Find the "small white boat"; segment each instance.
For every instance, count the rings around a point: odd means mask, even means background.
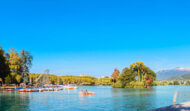
[[[43,88],[44,91],[54,91],[54,89],[52,88]]]
[[[65,89],[77,89],[79,87],[75,84],[69,84],[62,87]]]

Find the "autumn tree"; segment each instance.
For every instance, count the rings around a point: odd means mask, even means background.
[[[114,84],[115,83],[117,82],[119,78],[120,72],[116,67],[114,70],[114,71],[111,76],[111,80]]]
[[[19,55],[14,49],[13,47],[10,51],[9,49],[10,54],[9,55],[9,65],[10,71],[11,83],[18,83],[22,80],[20,80],[21,78],[21,74],[19,73],[20,69],[20,60]]]

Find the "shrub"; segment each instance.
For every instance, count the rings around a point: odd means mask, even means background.
[[[131,81],[129,86],[125,86],[127,87],[134,88],[145,88],[145,86],[143,82],[136,81],[132,81],[132,83]]]
[[[121,81],[117,81],[115,84],[114,83],[112,87],[117,88],[123,88],[124,87]]]
[[[8,75],[5,79],[5,83],[7,84],[11,84],[11,77]]]

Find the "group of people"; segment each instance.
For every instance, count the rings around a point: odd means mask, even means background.
[[[85,91],[81,90],[79,94],[79,95],[83,95],[81,96],[86,95],[94,95],[95,93],[87,91],[87,88]]]
[[[85,91],[81,90],[80,93],[81,95],[85,95],[88,94],[87,88]]]

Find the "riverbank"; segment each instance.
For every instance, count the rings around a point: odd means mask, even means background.
[[[169,106],[160,108],[153,110],[151,111],[190,111],[190,102],[185,102],[187,103],[183,103]]]

